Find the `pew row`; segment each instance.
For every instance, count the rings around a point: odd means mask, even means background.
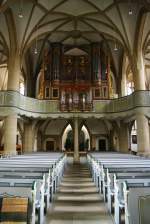
[[[0,159],[0,194],[3,195],[3,191],[2,187],[5,187],[6,191],[5,194],[9,194],[16,195],[10,191],[11,186],[14,190],[18,191],[18,186],[22,189],[26,187],[32,189],[35,185],[34,196],[35,194],[34,200],[29,200],[30,204],[33,209],[32,214],[32,218],[29,223],[35,224],[35,219],[36,210],[40,211],[38,216],[39,220],[38,223],[42,224],[44,220],[44,206],[47,210],[58,185],[63,173],[65,163],[66,159],[66,156],[59,154],[55,154],[51,160],[50,156],[53,154],[43,153],[45,154],[38,153],[37,155],[33,154],[20,156],[16,156],[7,158]],[[21,189],[20,193],[19,197],[21,197]]]
[[[112,213],[114,207],[114,216],[115,224],[121,224],[121,211],[125,211],[125,224],[146,224],[150,223],[150,219],[148,217],[147,209],[146,205],[150,205],[150,198],[144,192],[144,196],[141,191],[145,192],[145,188],[146,189],[150,188],[150,159],[138,156],[128,155],[117,153],[101,153],[93,154],[88,154],[87,158],[92,175],[94,181],[95,181],[96,185],[101,193],[103,193],[104,201],[107,201],[107,204],[109,212]],[[139,204],[141,207],[141,211],[139,208],[135,210],[137,219],[142,221],[137,222],[133,212],[130,212],[132,209],[130,205],[134,206],[133,198],[127,201],[127,194],[128,190],[125,191],[125,187],[129,189],[136,188],[136,191],[139,187],[141,193],[140,194],[140,200]],[[139,201],[139,195],[137,192],[134,196],[136,199],[136,201]],[[144,197],[146,202],[144,204]]]

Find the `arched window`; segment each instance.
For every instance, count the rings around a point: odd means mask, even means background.
[[[129,95],[133,93],[134,92],[134,88],[133,75],[131,72],[132,71],[130,71],[127,76],[127,95]]]
[[[25,89],[24,82],[20,82],[19,85],[19,90],[22,95],[24,95],[25,91]]]

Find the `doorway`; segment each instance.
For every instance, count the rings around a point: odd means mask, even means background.
[[[99,139],[98,146],[99,151],[106,151],[107,150],[106,143],[106,139]]]
[[[54,141],[47,141],[46,144],[46,151],[54,151]]]

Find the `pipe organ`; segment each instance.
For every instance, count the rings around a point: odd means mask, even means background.
[[[60,109],[63,111],[88,111],[92,110],[92,104],[93,100],[105,99],[109,99],[109,66],[110,68],[108,57],[103,51],[100,44],[92,44],[88,46],[81,46],[80,48],[76,48],[65,46],[61,44],[52,44],[50,48],[44,55],[40,73],[39,83],[38,98],[42,99],[59,100],[60,102]]]

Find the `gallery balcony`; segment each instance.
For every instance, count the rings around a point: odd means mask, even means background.
[[[12,114],[18,114],[18,116],[23,116],[37,118],[56,118],[60,117],[65,118],[69,118],[75,116],[79,116],[84,118],[89,117],[93,117],[100,118],[104,117],[111,118],[116,116],[116,118],[121,117],[134,116],[139,110],[143,112],[145,116],[149,116],[150,112],[150,91],[137,91],[128,96],[122,97],[117,99],[95,100],[91,103],[67,104],[61,104],[59,100],[41,100],[24,96],[18,92],[12,91],[0,91],[0,118],[2,118]]]
[[[65,112],[92,112],[93,110],[93,106],[92,102],[81,103],[79,102],[77,103],[60,103],[60,111]]]

